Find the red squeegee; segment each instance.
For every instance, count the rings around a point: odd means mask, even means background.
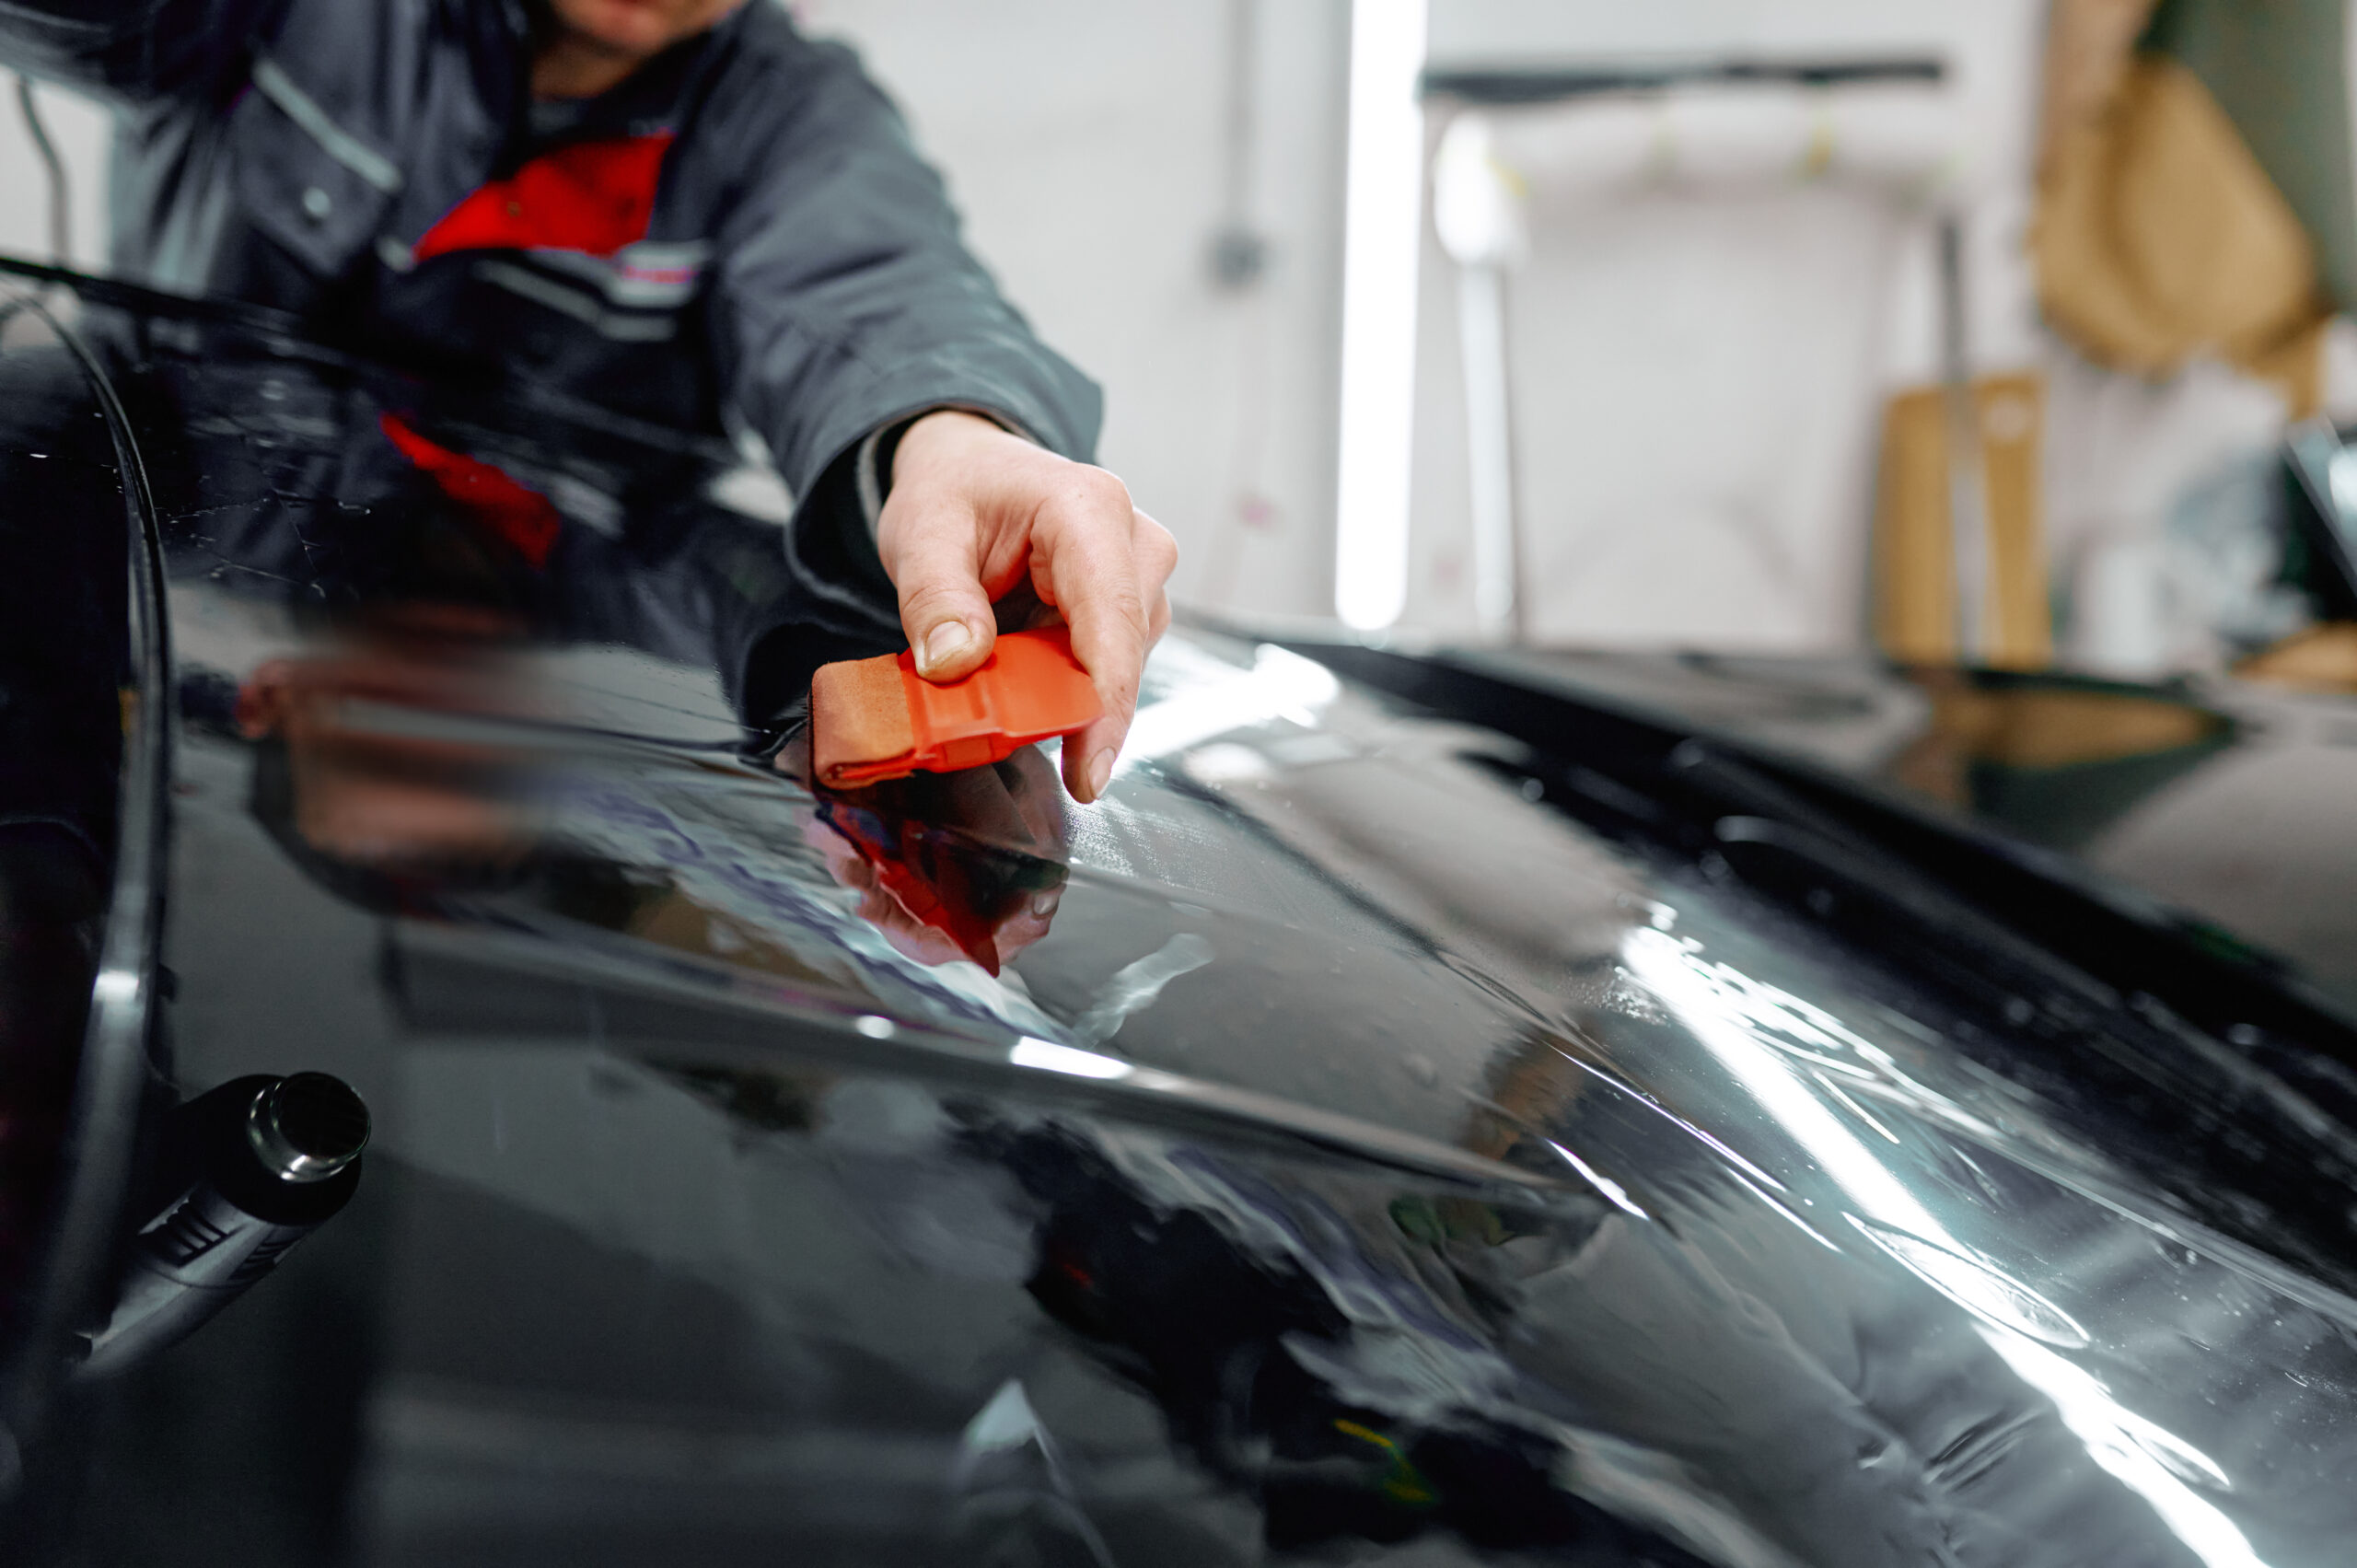
[[[812,757],[818,780],[829,787],[846,788],[904,776],[915,772],[950,772],[1001,761],[1028,744],[1078,730],[1103,712],[1091,681],[1072,653],[1068,630],[1058,628],[1002,634],[982,667],[963,679],[938,685],[918,676],[911,653],[827,665],[816,671],[811,694]]]

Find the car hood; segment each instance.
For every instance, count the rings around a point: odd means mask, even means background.
[[[381,1130],[354,1207],[201,1335],[116,1386],[94,1473],[145,1500],[81,1527],[127,1555],[191,1531],[249,1562],[941,1561],[1238,1563],[1349,1549],[1357,1562],[2326,1564],[2351,1531],[2354,1161],[2338,1098],[2347,1026],[2292,975],[2234,957],[2172,993],[2183,931],[2115,888],[1910,819],[1723,726],[1473,659],[1182,627],[1155,652],[1128,753],[1101,803],[1073,805],[1037,761],[842,796],[800,782],[791,721],[747,726],[725,585],[787,557],[776,522],[674,494],[662,526],[547,481],[567,542],[539,576],[491,553],[469,599],[435,576],[483,520],[416,488],[370,440],[383,400],[332,368],[180,362],[117,370],[211,432],[154,466],[179,711],[167,927],[170,1073],[189,1094],[243,1071],[333,1071],[376,1107]],[[2109,934],[2075,948],[2015,915],[2022,877]]]

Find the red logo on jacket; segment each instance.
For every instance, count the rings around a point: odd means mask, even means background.
[[[569,145],[530,159],[506,179],[488,182],[462,200],[425,232],[412,250],[414,261],[461,250],[549,248],[608,256],[646,238],[661,166],[674,137],[668,131],[639,136]]]

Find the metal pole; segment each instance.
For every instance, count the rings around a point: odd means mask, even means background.
[[[1977,408],[1970,374],[1961,217],[1952,210],[1941,217],[1938,232],[1943,373],[1947,434],[1947,467],[1952,543],[1956,595],[1956,659],[1961,665],[1986,663],[1992,645],[1991,553]]]
[[[1459,328],[1466,410],[1476,615],[1485,634],[1517,643],[1524,641],[1524,609],[1519,589],[1513,493],[1509,377],[1504,332],[1503,269],[1492,262],[1475,262],[1458,268]]]

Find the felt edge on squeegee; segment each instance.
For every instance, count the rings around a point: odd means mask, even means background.
[[[814,674],[811,697],[811,725],[814,770],[822,781],[833,782],[843,769],[871,766],[910,754],[917,741],[908,697],[896,655],[826,665]]]

